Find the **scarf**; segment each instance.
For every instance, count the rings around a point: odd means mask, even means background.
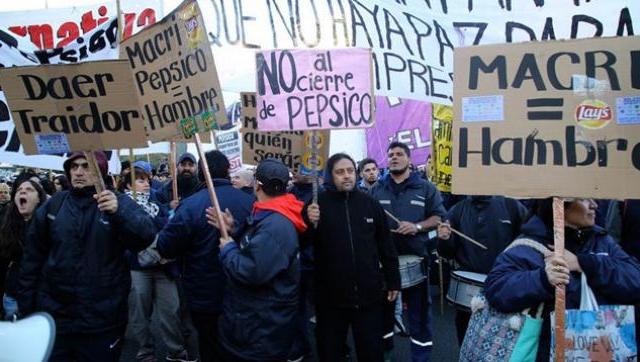
[[[132,190],[126,190],[125,193],[135,201],[144,209],[144,211],[148,213],[151,217],[156,217],[159,212],[159,206],[149,201],[150,193],[148,192],[136,192],[136,198],[134,199]]]

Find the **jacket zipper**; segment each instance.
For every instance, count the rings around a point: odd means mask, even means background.
[[[356,275],[356,265],[355,250],[353,242],[352,231],[350,221],[350,216],[348,208],[349,194],[350,193],[346,192],[345,204],[345,208],[346,218],[349,236],[350,245],[352,253],[351,255],[354,268],[354,278]],[[354,291],[356,295],[356,302],[355,309],[359,308],[357,303],[358,297],[358,291],[357,280],[354,280]]]

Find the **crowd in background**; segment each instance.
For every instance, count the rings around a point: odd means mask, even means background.
[[[108,189],[97,193],[95,180],[82,153],[71,154],[64,164],[64,175],[54,176],[25,169],[12,181],[0,183],[0,291],[3,317],[10,320],[45,310],[56,319],[57,336],[51,360],[118,360],[127,322],[139,347],[137,360],[149,362],[157,360],[149,321],[153,312],[159,322],[159,336],[168,348],[167,361],[208,361],[303,361],[316,349],[320,361],[337,361],[356,355],[360,361],[391,361],[394,334],[410,337],[412,361],[429,361],[433,340],[429,271],[439,257],[447,259],[451,269],[487,275],[483,290],[490,305],[503,312],[514,312],[545,303],[543,331],[537,360],[548,360],[550,344],[549,315],[553,308],[554,285],[567,284],[567,308],[577,308],[580,301],[580,274],[585,273],[599,303],[640,305],[640,200],[607,200],[573,199],[565,200],[565,258],[523,246],[506,249],[516,239],[528,239],[546,246],[554,244],[551,200],[517,200],[503,196],[455,195],[440,192],[428,178],[428,168],[415,168],[409,147],[394,141],[387,148],[387,167],[381,170],[372,158],[355,162],[348,154],[332,154],[320,176],[318,197],[314,198],[313,177],[288,169],[280,161],[264,160],[254,170],[242,169],[230,175],[228,158],[216,150],[205,154],[222,214],[213,211],[201,166],[193,155],[186,153],[177,158],[177,200],[166,161],[155,167],[146,161],[124,162],[121,175],[109,176],[106,158],[101,152],[94,153]],[[410,257],[418,259],[425,278],[405,286],[399,269]],[[455,325],[459,342],[463,341],[472,311],[456,308]],[[189,338],[197,338],[198,351],[188,351]],[[349,328],[353,332],[354,351],[346,344]],[[458,231],[485,246],[480,248],[453,231]]]

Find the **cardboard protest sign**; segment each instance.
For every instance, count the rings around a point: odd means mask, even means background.
[[[259,129],[263,131],[321,129],[337,129],[364,128],[372,126],[374,122],[374,99],[370,49],[333,49],[331,50],[275,50],[260,52],[256,54],[257,76],[257,114],[259,121]]]
[[[399,141],[407,144],[411,151],[412,162],[416,165],[424,165],[431,151],[430,127],[431,123],[431,104],[427,102],[391,97],[377,96],[376,101],[376,116],[377,120],[375,126],[366,130],[367,144],[367,153],[368,157],[375,159],[379,167],[387,167],[387,146],[393,141]]]
[[[256,93],[241,93],[241,113],[242,127],[241,131],[243,140],[242,153],[242,159],[244,164],[256,165],[265,158],[275,158],[280,160],[291,170],[305,174],[311,174],[312,170],[311,157],[311,131],[294,131],[270,132],[260,131],[256,111]],[[330,138],[329,131],[317,131],[318,139],[318,170],[322,170],[328,157]]]
[[[126,61],[114,60],[75,64],[7,68],[0,70],[0,82],[3,86],[25,154],[57,154],[71,151],[98,150],[147,146],[144,128],[136,96],[133,89],[133,80]]]
[[[457,194],[502,194],[524,197],[549,197],[640,198],[640,76],[640,37],[621,38],[597,38],[583,40],[469,47],[455,50],[455,80],[453,192]]]
[[[238,127],[225,131],[216,131],[215,136],[217,149],[225,155],[229,161],[230,165],[229,172],[232,173],[242,168],[242,164],[240,144],[240,136]]]
[[[453,146],[452,139],[453,117],[453,110],[451,106],[437,104],[433,104],[432,123],[433,144],[432,159],[431,158],[433,172],[432,176],[432,180],[439,190],[445,192],[451,192],[452,170],[452,160]]]
[[[147,124],[147,130],[151,141],[169,140],[180,135],[180,127],[188,136],[218,128],[228,123],[215,64],[206,35],[206,31],[200,10],[196,1],[186,0],[159,22],[126,40],[121,45],[121,58],[128,59],[135,81],[135,88],[139,96],[141,110]]]

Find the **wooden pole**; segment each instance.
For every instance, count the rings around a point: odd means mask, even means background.
[[[178,201],[179,199],[178,193],[177,176],[177,172],[176,168],[177,166],[176,143],[177,142],[173,141],[169,144],[171,145],[170,154],[170,166],[169,164],[172,186],[172,190],[173,200]]]
[[[317,134],[317,130],[311,131],[311,135],[312,157],[311,164],[313,168],[312,172],[313,180],[312,191],[313,203],[317,205],[318,199],[318,187],[319,189],[318,180],[318,155],[319,151],[318,149]]]
[[[211,201],[212,206],[213,206],[219,221],[221,235],[224,239],[228,238],[228,233],[225,225],[223,221],[222,215],[215,191],[213,183],[211,176],[209,172],[208,165],[204,153],[201,142],[200,137],[197,132],[194,136],[198,153],[200,158],[200,162],[205,179]]]
[[[565,362],[565,309],[566,305],[565,285],[558,285],[555,289],[555,344],[554,348],[555,354],[555,361]],[[564,257],[565,242],[564,233],[564,201],[562,198],[554,197],[553,202],[554,239],[554,252],[555,256]]]
[[[131,147],[129,150],[130,174],[132,194],[134,201],[137,201],[137,193],[135,187],[136,178],[135,175],[135,169],[134,165],[135,159],[134,155],[133,150]]]
[[[106,189],[102,175],[96,159],[93,152],[89,152],[85,151],[84,154],[87,161],[89,165],[89,168],[96,177],[96,181],[94,185],[95,185],[97,193],[99,194]]]
[[[445,260],[445,259],[438,256],[439,279],[441,280],[439,281],[440,287],[440,305],[441,315],[444,315],[444,283],[443,268],[443,264]]]

